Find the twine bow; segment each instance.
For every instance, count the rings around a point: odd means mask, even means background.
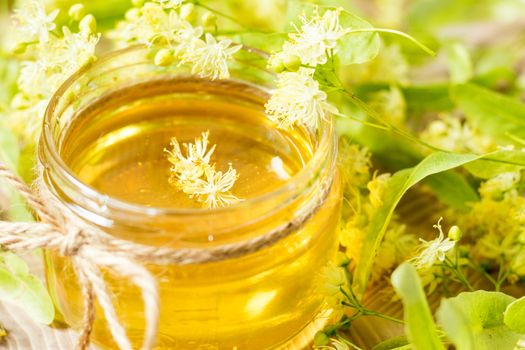
[[[95,297],[103,310],[109,329],[116,344],[123,350],[131,350],[132,346],[113,304],[110,293],[101,273],[101,268],[109,269],[124,278],[128,279],[141,290],[146,324],[141,350],[149,350],[155,345],[160,313],[160,304],[156,281],[151,274],[141,263],[164,265],[176,264],[181,265],[220,261],[238,257],[258,251],[275,243],[300,229],[321,207],[330,192],[331,184],[324,184],[320,194],[290,221],[262,235],[246,240],[205,249],[199,248],[173,248],[146,246],[113,237],[82,220],[61,203],[42,183],[42,174],[37,179],[38,193],[32,190],[5,165],[0,162],[0,176],[6,179],[24,198],[29,206],[39,218],[41,222],[12,222],[0,221],[0,245],[2,249],[17,251],[32,250],[40,248],[55,252],[70,259],[80,284],[84,302],[84,309],[81,334],[77,343],[77,349],[84,350],[88,346],[95,318]]]

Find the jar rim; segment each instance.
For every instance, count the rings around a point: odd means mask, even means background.
[[[42,131],[39,146],[39,157],[45,168],[50,165],[44,164],[51,162],[54,168],[62,179],[76,188],[85,196],[98,203],[103,202],[105,207],[130,214],[138,214],[152,216],[204,215],[212,213],[224,213],[238,210],[262,203],[277,196],[285,194],[291,190],[304,188],[304,184],[308,184],[316,172],[316,167],[322,162],[325,154],[322,150],[327,150],[331,147],[335,148],[337,143],[332,141],[336,139],[334,123],[331,118],[321,121],[319,128],[319,134],[317,146],[314,150],[312,156],[299,171],[283,184],[269,191],[245,200],[224,207],[212,208],[178,208],[149,206],[120,199],[101,192],[79,179],[61,157],[56,145],[54,136],[49,126],[55,116],[54,112],[62,97],[77,80],[94,68],[102,66],[104,63],[127,53],[144,50],[145,46],[141,45],[136,45],[126,48],[112,51],[100,57],[96,61],[81,68],[67,79],[57,90],[50,99],[44,115]],[[240,79],[235,80],[252,85],[261,90],[262,86]],[[260,68],[264,72],[275,74]],[[45,148],[45,155],[42,154]]]

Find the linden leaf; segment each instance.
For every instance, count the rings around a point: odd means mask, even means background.
[[[412,346],[409,342],[406,336],[399,336],[397,337],[391,338],[381,342],[375,345],[371,350],[411,350]]]
[[[369,61],[376,57],[379,52],[380,46],[380,40],[379,35],[375,32],[352,32],[343,36],[339,41],[338,49],[336,54],[343,65],[358,64],[364,63]],[[339,18],[341,26],[352,30],[359,29],[374,29],[371,24],[347,11],[342,11]]]
[[[511,330],[520,334],[525,334],[525,297],[523,297],[514,301],[508,305],[504,313],[504,322]]]
[[[466,165],[465,167],[469,172],[478,177],[484,179],[488,179],[505,172],[510,172],[517,171],[524,168],[523,164],[525,164],[525,152],[518,150],[508,150],[506,151],[499,151],[495,152],[487,159],[476,161]],[[490,161],[490,159],[494,159],[496,161]]]
[[[465,164],[481,157],[476,155],[468,154],[457,154],[451,153],[437,152],[430,155],[420,162],[416,167],[402,170],[394,174],[389,181],[385,190],[383,200],[383,204],[374,214],[368,227],[358,259],[355,274],[355,285],[359,294],[363,294],[369,278],[376,254],[392,216],[395,208],[405,193],[414,185],[423,179],[430,175],[442,172]]]
[[[513,332],[509,327],[504,324],[504,313],[508,305],[511,304],[514,298],[503,293],[497,292],[480,291],[461,293],[456,297],[443,300],[437,312],[437,317],[440,324],[447,333],[448,337],[455,345],[458,350],[482,350],[505,349],[513,349],[520,337],[519,334]]]
[[[451,43],[444,46],[445,51],[448,63],[450,79],[452,83],[463,83],[469,80],[473,75],[473,67],[469,52],[465,46],[458,42],[454,42],[456,43]]]
[[[469,121],[480,129],[484,133],[493,137],[504,145],[512,143],[513,138],[525,139],[525,105],[514,98],[503,95],[474,84],[464,84],[456,86],[451,89],[451,95],[457,106],[462,110]]]
[[[29,274],[27,264],[21,259],[15,255],[10,253],[4,253],[2,257],[4,261],[4,266],[0,266],[0,299],[6,300],[12,302],[20,307],[32,318],[39,323],[50,324],[54,318],[54,307],[51,299],[42,281],[33,275]]]
[[[2,162],[15,171],[19,168],[20,158],[20,152],[17,138],[14,135],[7,127],[0,125],[0,162]],[[16,221],[32,221],[32,217],[27,209],[21,196],[5,184],[5,180],[0,179],[0,185],[4,193],[8,196],[10,205],[9,206],[9,219]]]
[[[417,166],[399,171],[392,176],[387,185],[383,197],[383,205],[375,211],[369,223],[360,254],[357,259],[357,266],[354,275],[354,285],[359,295],[363,295],[367,285],[377,252],[392,216],[395,209],[404,194],[413,186],[429,176],[435,174],[439,173],[477,161],[482,161],[488,164],[493,162],[500,163],[508,163],[509,151],[499,151],[483,155],[461,154],[449,152],[435,152],[423,159]],[[519,166],[525,166],[525,152],[524,157],[519,159],[514,159],[514,165]]]
[[[432,316],[420,279],[414,266],[409,263],[405,262],[398,267],[392,274],[392,283],[397,294],[401,297],[404,307],[404,315],[406,323],[405,327],[408,338],[414,349],[419,350],[446,350],[438,335]]]

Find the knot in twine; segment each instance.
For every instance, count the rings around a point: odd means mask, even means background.
[[[103,312],[110,332],[116,344],[123,350],[132,350],[132,345],[114,307],[110,293],[101,273],[101,268],[110,270],[120,276],[129,280],[140,289],[144,305],[145,326],[144,337],[141,349],[148,350],[155,345],[159,322],[160,304],[156,281],[152,275],[142,264],[171,265],[181,265],[214,262],[244,256],[270,246],[300,229],[322,206],[329,194],[332,183],[322,183],[321,190],[316,192],[316,198],[308,202],[293,219],[264,234],[242,241],[206,248],[173,248],[146,246],[110,236],[95,226],[83,221],[53,195],[43,183],[42,173],[36,180],[38,192],[31,189],[4,164],[0,163],[0,176],[6,179],[23,197],[41,221],[37,222],[14,222],[0,221],[0,247],[5,250],[24,251],[42,248],[59,254],[70,259],[78,279],[84,301],[82,327],[76,348],[80,350],[86,349],[89,344],[95,318],[95,297]]]

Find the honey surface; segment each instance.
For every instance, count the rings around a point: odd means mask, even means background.
[[[304,131],[286,132],[277,129],[264,117],[262,105],[239,102],[224,96],[212,98],[196,93],[172,97],[152,98],[115,110],[109,108],[82,115],[70,127],[61,149],[62,157],[79,179],[102,193],[120,200],[152,207],[175,208],[198,208],[202,206],[169,183],[170,167],[164,150],[173,136],[181,142],[192,142],[201,132],[210,130],[210,144],[217,144],[212,160],[219,170],[226,170],[230,162],[240,175],[232,190],[233,194],[247,200],[270,192],[286,183],[303,168],[312,155],[314,146]],[[284,344],[308,325],[322,309],[322,299],[317,290],[317,273],[335,253],[337,245],[336,234],[339,214],[340,190],[336,181],[326,202],[316,215],[298,232],[270,247],[246,256],[221,262],[181,266],[148,266],[159,282],[162,308],[158,349],[273,349]],[[79,324],[82,302],[71,266],[63,259],[48,254],[48,281],[66,321],[73,325]],[[144,326],[143,309],[139,289],[106,271],[119,315],[135,345],[139,346]],[[290,219],[298,207],[295,203],[275,212],[256,225],[262,232]],[[221,237],[214,230],[220,222],[215,223],[213,219],[191,224],[192,234],[220,241]],[[99,308],[94,335],[97,344],[108,349],[115,347],[104,324],[103,313]],[[231,221],[237,223],[234,236],[248,234],[254,230],[254,226],[243,225],[243,219],[248,220],[250,207],[232,214]],[[133,239],[133,233],[115,227],[121,237]],[[177,239],[184,240],[183,231]]]

